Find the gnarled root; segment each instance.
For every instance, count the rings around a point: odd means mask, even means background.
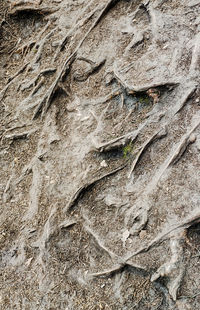
[[[167,134],[167,128],[165,127],[160,130],[159,130],[146,141],[137,155],[133,163],[132,164],[129,175],[128,177],[130,178],[133,172],[141,157],[145,151],[151,144],[159,139],[160,139],[166,136]]]
[[[65,207],[64,211],[67,212],[71,211],[71,210],[77,202],[84,194],[86,191],[94,185],[101,180],[105,179],[107,177],[112,175],[125,168],[127,164],[128,163],[126,163],[121,166],[99,177],[97,177],[93,179],[89,182],[88,182],[79,188],[72,197],[70,201],[66,207]]]
[[[184,275],[184,271],[183,252],[183,247],[182,242],[185,236],[185,232],[184,229],[181,229],[180,232],[176,233],[176,235],[170,239],[170,246],[172,255],[170,261],[165,263],[152,275],[151,280],[152,282],[155,281],[161,277],[167,276],[169,279],[169,281],[167,285],[169,292],[169,293],[175,301],[177,297],[177,293]]]

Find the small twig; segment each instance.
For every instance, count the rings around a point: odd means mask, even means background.
[[[200,295],[200,291],[199,293],[189,296],[179,296],[178,300],[179,299],[190,298],[194,298]]]
[[[145,268],[140,265],[139,265],[135,263],[122,263],[114,266],[110,269],[107,269],[103,271],[95,273],[90,274],[91,277],[107,277],[112,276],[117,273],[123,272],[125,269],[130,267],[143,272],[147,272]]]
[[[77,224],[77,221],[73,220],[69,221],[70,220],[67,220],[63,222],[59,225],[60,230],[61,229],[65,229],[73,226]]]

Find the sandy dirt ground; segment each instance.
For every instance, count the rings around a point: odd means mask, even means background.
[[[134,310],[200,310],[200,304],[200,73],[200,1],[196,0],[101,0],[58,0],[50,1],[0,0],[0,310]]]

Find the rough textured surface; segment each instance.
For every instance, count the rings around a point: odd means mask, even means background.
[[[0,309],[86,309],[195,310],[200,308],[199,246],[200,196],[200,89],[200,1],[194,0],[131,1],[119,0],[88,1],[82,0],[5,1],[0,0],[0,192],[1,196],[0,213]]]

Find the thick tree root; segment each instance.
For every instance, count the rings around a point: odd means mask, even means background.
[[[101,13],[86,33],[82,40],[79,43],[72,54],[65,60],[56,78],[50,87],[41,100],[36,109],[34,113],[33,118],[34,120],[40,113],[42,109],[43,111],[43,115],[45,114],[50,106],[53,97],[57,89],[59,83],[66,74],[66,73],[70,68],[70,67],[75,60],[77,56],[77,53],[80,48],[91,31],[95,28],[99,21],[107,10],[107,9],[111,7],[111,5],[116,3],[120,0],[111,0],[113,1],[109,1],[109,2]]]
[[[169,165],[167,166],[173,165],[179,161],[179,160],[182,156],[186,150],[189,144],[194,143],[196,138],[192,134],[197,128],[200,124],[200,121],[198,121],[189,132],[185,134],[178,145],[178,146],[175,150],[170,160],[169,161]]]
[[[176,225],[175,225],[168,230],[164,232],[159,235],[148,244],[140,249],[128,255],[124,258],[125,262],[129,262],[132,258],[142,253],[144,253],[148,251],[153,247],[160,244],[161,243],[170,237],[169,235],[173,232],[179,229],[187,229],[191,226],[200,222],[200,214],[199,210],[196,210],[196,214],[194,211],[194,215],[185,219],[183,222]]]
[[[103,8],[95,21],[89,29],[86,35],[82,41],[81,40],[81,45],[90,32],[97,26],[102,19],[114,5],[115,5],[121,0],[109,0],[105,6],[103,6]],[[69,31],[69,32],[64,38],[61,43],[59,47],[59,53],[64,48],[68,40],[68,39],[71,35],[72,30]],[[84,18],[84,21],[81,21],[74,26],[76,27],[73,27],[73,30],[77,28],[80,24],[82,24],[86,22]],[[95,8],[94,12],[93,10],[86,19],[87,20],[91,18],[94,14],[96,10]]]
[[[126,163],[121,166],[99,177],[97,177],[83,185],[78,189],[72,197],[70,201],[66,207],[65,206],[64,212],[70,212],[74,206],[78,201],[84,194],[87,190],[93,186],[98,182],[108,177],[113,175],[119,171],[123,169],[127,166],[127,163]]]
[[[171,253],[172,255],[170,261],[165,263],[161,266],[159,268],[152,276],[151,279],[152,282],[155,281],[161,277],[167,276],[169,280],[167,284],[168,290],[174,301],[177,299],[177,293],[180,286],[183,278],[184,276],[184,264],[183,259],[184,255],[183,250],[183,240],[185,237],[185,231],[183,228],[180,232],[176,233],[176,235],[171,238],[170,239],[170,243]]]
[[[56,72],[56,68],[52,68],[54,67],[50,68],[47,68],[43,70],[40,72],[39,73],[36,77],[27,83],[26,83],[22,85],[20,85],[21,92],[22,91],[26,90],[32,87],[36,87],[38,85],[36,85],[40,77],[42,77],[49,74],[54,73]]]
[[[119,258],[118,257],[118,256],[110,250],[104,245],[102,241],[99,237],[89,226],[90,225],[83,224],[85,225],[83,225],[85,229],[94,239],[99,248],[109,255],[112,260]]]
[[[77,60],[83,60],[89,62],[91,66],[91,68],[86,72],[82,75],[74,74],[73,77],[75,81],[82,82],[86,81],[89,77],[90,76],[98,72],[102,67],[105,63],[106,60],[105,59],[100,62],[96,64],[81,57],[82,58],[77,58]]]
[[[175,113],[175,115],[181,111],[182,111],[182,110],[185,106],[190,98],[192,97],[195,92],[197,88],[197,85],[193,86],[185,93],[187,94],[184,94],[182,99],[181,100],[180,106],[178,108]]]
[[[128,177],[130,178],[133,172],[141,157],[147,148],[153,143],[159,139],[160,139],[166,136],[167,135],[167,131],[166,127],[162,129],[157,131],[157,132],[146,141],[137,155],[131,167]]]
[[[50,106],[52,99],[57,89],[59,83],[63,76],[70,67],[71,65],[74,61],[76,56],[76,52],[75,52],[71,54],[63,64],[61,69],[58,74],[56,78],[40,101],[34,113],[33,118],[34,120],[39,115],[42,109],[43,109],[43,114],[45,114]]]
[[[28,12],[42,15],[46,15],[51,14],[57,11],[58,9],[59,8],[54,8],[38,6],[34,6],[26,5],[25,1],[24,3],[21,3],[21,5],[13,6],[11,8],[9,12],[10,15],[17,15],[21,13],[25,13]]]

